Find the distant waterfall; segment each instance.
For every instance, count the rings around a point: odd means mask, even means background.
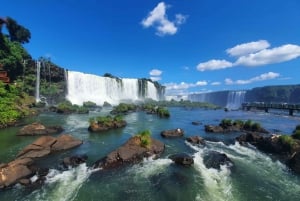
[[[67,84],[68,90],[66,98],[74,104],[82,105],[86,101],[90,101],[94,102],[99,105],[102,105],[105,101],[111,104],[115,105],[123,101],[133,101],[142,100],[146,98],[150,98],[154,100],[159,100],[159,93],[153,83],[149,81],[143,81],[145,82],[142,86],[138,79],[132,79],[126,78],[120,79],[107,77],[103,77],[95,75],[89,74],[85,74],[80,72],[68,71],[67,80]],[[143,94],[140,94],[142,90]]]
[[[41,63],[42,62],[38,61],[36,63],[36,92],[35,96],[36,102],[39,102],[40,100],[40,75]]]
[[[230,91],[228,94],[226,109],[227,108],[231,110],[235,110],[239,109],[242,103],[244,102],[246,91]]]

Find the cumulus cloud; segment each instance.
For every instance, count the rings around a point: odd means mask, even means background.
[[[141,23],[143,27],[148,28],[152,26],[157,30],[156,34],[160,36],[169,35],[173,35],[177,33],[179,26],[185,22],[187,18],[188,17],[181,14],[177,14],[175,15],[175,19],[174,21],[170,21],[167,17],[166,12],[168,6],[163,2],[160,2],[148,15],[145,19],[143,19]]]
[[[218,60],[212,59],[214,60],[210,60],[206,62],[198,64],[197,69],[197,70],[202,71],[211,70],[215,70],[229,68],[233,66],[233,63],[230,62],[225,60]]]
[[[232,79],[228,78],[225,79],[225,84],[228,85],[239,85],[250,84],[250,83],[262,81],[274,79],[279,77],[280,75],[279,73],[269,72],[267,73],[265,73],[255,77],[251,78],[247,80],[239,80],[233,81]]]
[[[157,69],[153,69],[148,73],[152,76],[160,76],[162,73],[162,71]]]
[[[221,85],[221,82],[212,82],[211,85],[214,86]]]
[[[245,66],[249,67],[256,66],[261,66],[271,64],[284,62],[292,60],[300,57],[300,46],[292,44],[287,44],[277,47],[273,48],[269,48],[270,44],[265,40],[261,40],[257,41],[247,43],[240,44],[232,48],[227,49],[226,52],[231,56],[236,56],[237,58],[236,62],[232,62],[222,59],[224,60],[213,59],[206,62],[199,63],[197,66],[197,70],[202,71],[211,70],[215,70],[224,69],[237,66]]]
[[[208,85],[208,82],[204,80],[202,81],[198,81],[195,83],[190,83],[182,82],[178,84],[176,83],[167,83],[163,85],[167,87],[165,88],[168,90],[178,90],[191,88],[193,87],[204,86]]]
[[[247,55],[242,56],[238,58],[238,59],[235,63],[235,65],[254,66],[258,66],[276,63],[279,63],[295,59],[299,57],[300,57],[300,46],[289,44],[270,49],[265,49],[258,52]]]
[[[270,45],[268,41],[264,40],[260,40],[258,41],[252,42],[240,44],[235,46],[235,47],[227,49],[226,52],[231,56],[239,56],[246,55],[252,53],[259,52],[257,51],[263,50],[269,47],[270,47]]]

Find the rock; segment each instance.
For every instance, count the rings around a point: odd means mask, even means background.
[[[175,162],[177,164],[179,164],[185,166],[191,166],[194,162],[193,158],[187,154],[185,153],[181,153],[179,154],[175,154],[168,157]]]
[[[155,139],[151,138],[151,143],[149,147],[145,147],[141,146],[141,139],[139,136],[135,136],[131,138],[126,142],[126,143],[117,149],[108,154],[107,156],[95,162],[94,166],[92,167],[97,168],[109,169],[112,168],[119,167],[125,164],[132,164],[137,163],[143,160],[144,157],[149,157],[154,155],[158,156],[159,155],[164,151],[165,145],[161,142]]]
[[[72,136],[67,134],[62,134],[64,135],[61,135],[56,138],[56,142],[51,146],[51,151],[60,151],[70,149],[80,145],[83,143],[82,140],[77,139],[73,137]]]
[[[42,124],[41,124],[37,122],[27,125],[20,129],[17,135],[20,136],[24,136],[41,135],[46,135],[59,133],[63,131],[63,128],[60,126],[47,126],[47,127]]]
[[[96,132],[106,131],[111,129],[115,129],[125,127],[127,125],[126,121],[121,121],[119,122],[115,121],[114,121],[109,124],[104,124],[106,125],[96,123],[92,123],[88,128],[89,131]]]
[[[223,133],[224,131],[224,129],[220,126],[209,125],[205,125],[205,130],[206,132],[215,133]]]
[[[66,167],[72,166],[70,167],[75,167],[81,164],[86,162],[88,157],[86,156],[88,155],[77,155],[75,156],[67,157],[63,159],[63,166]]]
[[[288,162],[288,166],[295,172],[299,174],[300,174],[300,152],[295,152],[289,160]]]
[[[205,145],[205,140],[199,136],[193,136],[186,138],[187,141],[193,144],[198,144]]]
[[[192,125],[201,125],[203,124],[199,121],[194,121],[193,120]]]
[[[179,128],[175,129],[169,130],[166,130],[161,132],[161,136],[167,138],[178,137],[182,137],[184,134],[184,130]]]
[[[228,158],[226,154],[217,152],[215,151],[211,151],[206,155],[204,156],[203,161],[207,169],[208,168],[212,168],[220,170],[221,166],[222,165],[226,165],[231,167],[233,166],[233,162]]]
[[[17,182],[24,186],[29,186],[31,183],[30,179],[21,179]]]

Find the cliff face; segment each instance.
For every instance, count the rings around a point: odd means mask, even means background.
[[[282,86],[269,86],[254,88],[251,90],[247,91],[245,98],[245,101],[250,102],[256,102],[254,101],[261,102],[276,102],[280,103],[284,102],[289,103],[300,103],[300,85],[284,85]]]

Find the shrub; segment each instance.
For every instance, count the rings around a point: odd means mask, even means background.
[[[300,130],[295,130],[292,136],[295,140],[296,139],[300,140]]]
[[[253,124],[252,120],[248,120],[244,123],[244,127],[242,127],[246,130],[251,129],[252,124]]]
[[[222,119],[221,124],[220,122],[220,126],[225,127],[233,126],[232,125],[232,120],[230,119]]]
[[[88,108],[92,107],[96,107],[97,106],[96,103],[95,103],[91,101],[88,101],[83,103],[83,107],[88,107]]]
[[[240,120],[235,120],[233,123],[234,126],[238,126],[242,128],[244,127],[244,121]]]
[[[158,107],[157,109],[157,113],[159,117],[166,117],[166,118],[170,117],[170,114],[167,108],[162,107]]]
[[[254,131],[259,131],[257,130],[261,129],[261,125],[258,123],[256,122],[251,125],[251,130]]]
[[[141,140],[141,142],[140,146],[147,148],[149,148],[151,145],[151,132],[148,130],[144,130],[146,131],[142,131],[137,134],[137,136],[139,136]]]
[[[279,140],[283,145],[284,146],[286,147],[291,151],[296,144],[295,140],[290,136],[286,135],[281,135],[280,137],[279,135]]]

